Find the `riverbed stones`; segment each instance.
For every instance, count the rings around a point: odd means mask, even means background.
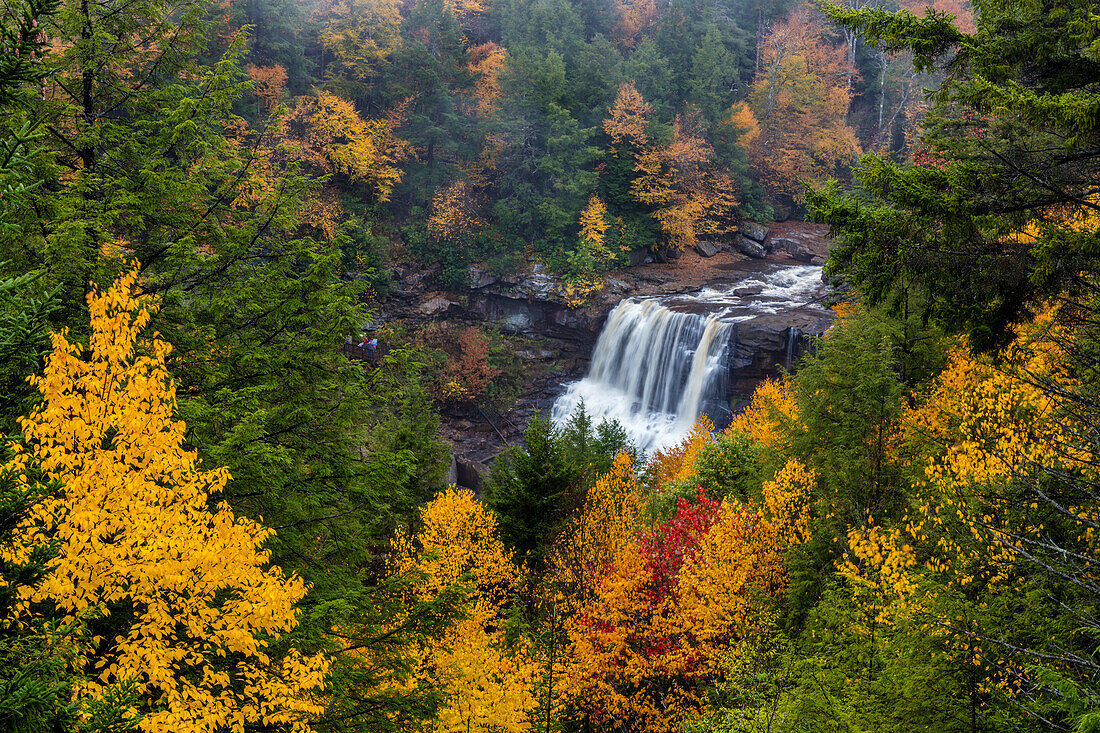
[[[815,257],[815,253],[809,245],[799,240],[792,239],[789,240],[786,248],[788,253],[792,258],[809,263]]]
[[[794,259],[809,263],[816,255],[812,248],[800,239],[792,237],[774,237],[769,243],[773,251],[778,251],[785,250],[789,256]]]

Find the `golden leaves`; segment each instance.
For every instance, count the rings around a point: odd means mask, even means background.
[[[786,426],[799,425],[800,419],[796,394],[786,381],[767,379],[758,385],[748,406],[732,420],[726,431],[729,435],[740,432],[748,436],[754,443],[776,449],[782,449],[786,440]]]
[[[526,642],[520,641],[510,648],[503,634],[501,610],[519,582],[519,571],[500,539],[494,514],[485,508],[468,489],[448,488],[421,510],[422,528],[415,536],[400,533],[395,540],[392,564],[396,572],[421,574],[418,591],[426,600],[455,585],[467,585],[474,601],[470,616],[449,630],[438,647],[409,652],[421,659],[421,666],[437,685],[448,685],[449,694],[431,730],[446,733],[502,730],[515,733],[525,730],[527,715],[535,706],[534,685],[536,670],[530,661]]]
[[[420,517],[423,527],[414,537],[399,535],[394,544],[394,569],[399,572],[419,571],[426,576],[419,589],[422,597],[433,597],[446,588],[465,582],[467,575],[471,576],[479,599],[490,604],[492,608],[499,609],[518,581],[519,573],[510,553],[506,552],[498,531],[495,516],[476,499],[471,491],[451,486],[420,510]]]
[[[412,145],[394,135],[394,123],[387,119],[362,119],[351,103],[325,91],[320,91],[314,96],[301,97],[287,121],[290,139],[298,144],[302,157],[321,173],[337,172],[347,176],[352,183],[360,182],[372,188],[380,201],[387,201],[393,188],[404,177],[400,164],[413,157]]]
[[[466,242],[474,232],[482,228],[485,224],[478,212],[478,206],[473,189],[465,180],[456,179],[447,186],[436,191],[431,202],[431,214],[427,222],[427,227],[437,241],[448,241],[456,243]]]
[[[609,226],[606,216],[607,212],[606,206],[597,195],[593,194],[581,214],[580,222],[581,228],[581,238],[595,245],[605,245],[606,233]]]
[[[853,129],[845,123],[851,98],[852,81],[858,74],[848,61],[843,46],[832,46],[822,40],[823,36],[806,8],[802,7],[792,12],[786,19],[773,25],[760,45],[760,65],[749,99],[751,110],[735,110],[736,120],[748,130],[743,142],[768,187],[778,195],[800,196],[800,179],[820,180],[841,175],[861,152]]]
[[[763,483],[762,492],[765,505],[770,521],[774,526],[777,538],[785,548],[806,542],[810,539],[810,509],[812,494],[817,478],[815,472],[796,459],[789,459],[785,466],[770,480]]]
[[[143,704],[143,731],[214,731],[231,721],[283,723],[298,731],[308,730],[306,720],[320,709],[309,696],[320,687],[329,662],[323,656],[305,657],[292,652],[275,666],[264,651],[269,639],[296,626],[295,604],[306,593],[303,582],[267,565],[268,555],[261,547],[272,531],[234,514],[223,501],[210,511],[210,497],[223,489],[230,477],[225,468],[200,470],[195,452],[184,450],[184,424],[175,418],[175,390],[164,364],[170,346],[155,335],[148,343],[140,340],[154,307],[131,296],[137,277],[136,269],[120,278],[107,292],[88,295],[92,332],[88,350],[57,333],[43,375],[30,380],[42,394],[42,403],[21,422],[25,440],[11,466],[19,470],[32,458],[48,477],[60,481],[65,491],[42,504],[21,538],[27,547],[54,538],[61,549],[53,571],[35,592],[35,599],[53,601],[73,617],[87,609],[125,608],[117,636],[84,662],[95,663],[98,676],[83,687],[81,697],[98,697],[125,680],[133,681]]]
[[[565,592],[565,601],[571,613],[589,600],[601,573],[617,561],[628,545],[633,542],[639,528],[645,501],[635,476],[634,461],[628,453],[622,452],[617,455],[610,471],[600,476],[588,493],[581,511],[571,519],[557,540],[547,561],[554,580]]]
[[[371,79],[400,45],[400,10],[396,0],[326,0],[319,5],[315,16],[325,24],[319,38],[326,51],[332,55],[334,65],[352,80],[365,81]]]
[[[498,107],[503,96],[500,77],[505,67],[507,53],[505,48],[489,40],[489,42],[471,47],[468,52],[469,60],[468,68],[478,76],[474,86],[473,95],[477,102],[476,109],[477,117],[488,120]]]
[[[615,101],[609,111],[610,115],[603,123],[603,127],[615,145],[620,145],[625,141],[639,147],[644,147],[648,142],[647,125],[652,109],[637,90],[633,82],[628,82],[620,85]]]

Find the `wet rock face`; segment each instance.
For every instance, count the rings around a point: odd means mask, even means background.
[[[766,314],[737,324],[731,337],[729,365],[729,393],[735,407],[747,403],[758,384],[765,379],[777,377],[782,369],[790,371],[811,346],[813,339],[825,333],[832,321],[832,313],[825,308],[811,306],[796,311],[779,314]]]

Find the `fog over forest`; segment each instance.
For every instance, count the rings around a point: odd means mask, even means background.
[[[1100,731],[1100,25],[1094,0],[806,0],[0,0],[0,733],[784,733]]]

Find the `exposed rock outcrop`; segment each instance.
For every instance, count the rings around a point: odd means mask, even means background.
[[[818,336],[822,335],[832,323],[832,312],[820,306],[809,306],[804,308],[779,314],[766,314],[736,324],[731,340],[730,353],[729,391],[735,407],[749,399],[758,384],[765,379],[778,376],[781,368],[790,370]]]

